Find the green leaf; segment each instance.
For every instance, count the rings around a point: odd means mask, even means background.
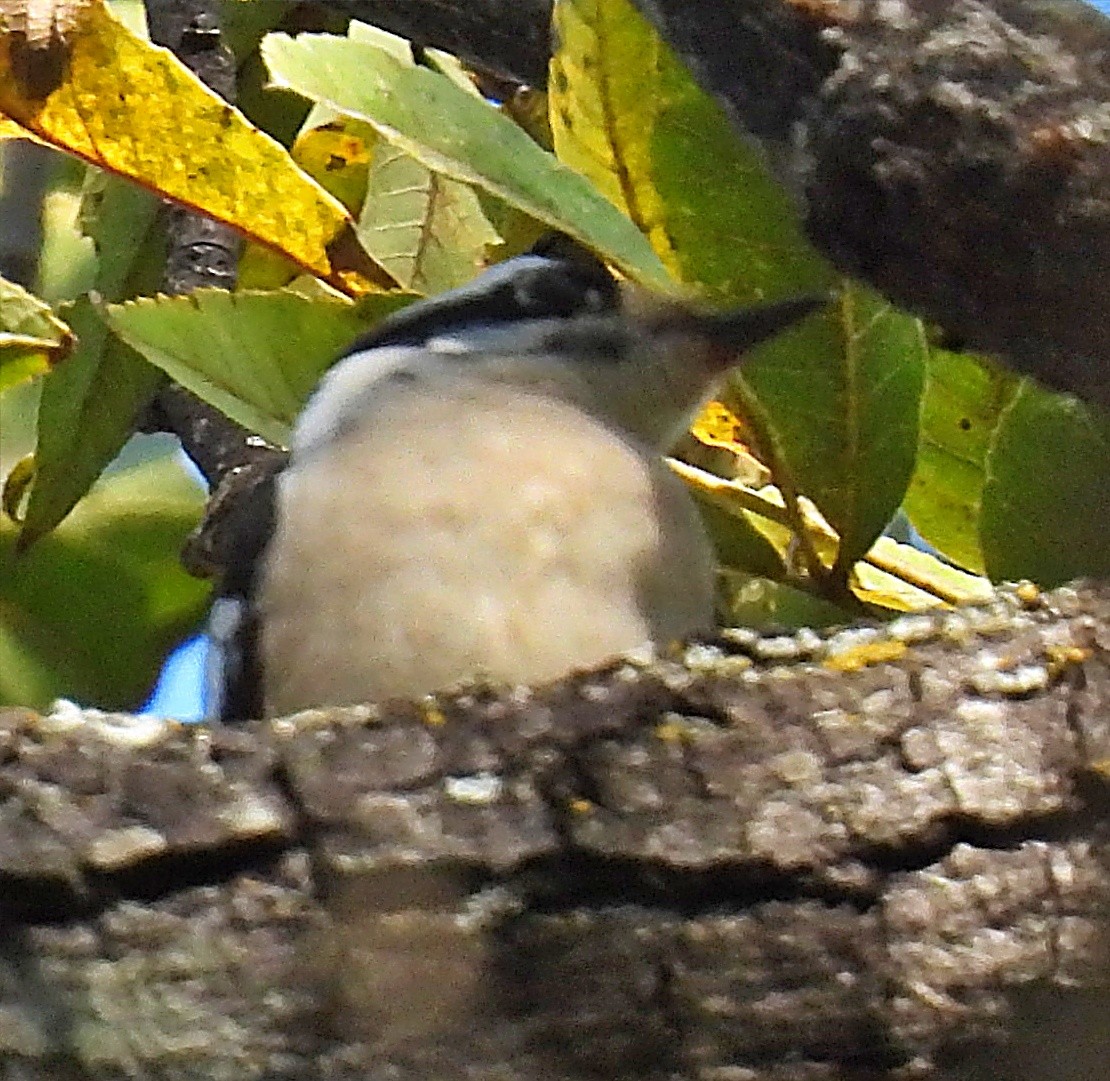
[[[588,245],[637,280],[665,290],[671,286],[666,270],[632,222],[613,207],[590,183],[545,152],[513,122],[442,75],[422,67],[408,67],[388,52],[365,42],[318,35],[302,35],[295,40],[281,33],[267,36],[261,48],[274,83],[371,123],[381,135],[434,171],[481,188]]]
[[[841,625],[857,620],[860,613],[840,607],[786,583],[736,572],[725,572],[723,587],[724,626],[762,628],[787,630],[808,627],[814,628]]]
[[[916,465],[903,506],[915,529],[947,558],[980,575],[985,567],[979,539],[979,515],[988,454],[1004,410],[1016,391],[1019,379],[998,366],[971,355],[931,349],[928,354],[926,388],[922,406],[922,427]]]
[[[836,273],[806,238],[800,216],[788,192],[772,176],[759,149],[739,136],[715,101],[700,89],[668,51],[658,80],[662,103],[652,136],[652,165],[667,230],[682,280],[699,283],[717,303],[737,304],[801,291],[826,289],[837,283]]]
[[[307,396],[323,372],[355,337],[387,314],[407,304],[412,298],[402,294],[368,296],[357,304],[338,298],[309,298],[292,291],[235,294],[207,288],[182,297],[142,298],[108,308],[107,319],[119,337],[182,385],[241,424],[280,446],[288,443],[291,427]]]
[[[472,187],[433,171],[396,146],[379,137],[371,124],[346,117],[336,121],[343,133],[368,149],[359,203],[361,209],[356,233],[364,249],[393,276],[402,288],[424,295],[432,295],[468,282],[487,263],[488,249],[502,241],[486,216]],[[407,68],[415,66],[409,41],[358,22],[351,22],[349,38],[384,51]],[[438,54],[437,65],[445,76],[471,96],[482,98],[457,61],[445,54]],[[298,148],[311,134],[305,132],[298,140]]]
[[[58,155],[53,167],[55,182],[44,198],[41,213],[42,240],[36,277],[36,292],[47,302],[55,305],[75,299],[95,286],[98,261],[94,241],[84,233],[81,224],[86,187],[90,176],[100,174],[77,160]]]
[[[99,483],[69,518],[31,551],[17,556],[17,529],[9,522],[0,520],[0,703],[45,707],[56,695],[107,708],[134,708],[144,700],[157,675],[165,653],[197,623],[204,610],[208,586],[184,573],[177,557],[183,542],[200,517],[204,493],[172,457],[111,475]]]
[[[127,441],[144,406],[157,387],[160,375],[131,350],[112,338],[88,300],[80,300],[66,310],[67,320],[79,339],[78,348],[68,361],[44,378],[38,413],[38,436],[35,454],[36,470],[21,533],[21,546],[28,547],[50,531],[69,513]]]
[[[380,141],[374,151],[365,200],[357,227],[358,238],[369,253],[388,271],[402,287],[423,295],[433,295],[471,280],[485,262],[488,248],[499,243],[501,239],[486,217],[472,188],[428,169],[417,160],[386,141]]]
[[[756,349],[732,383],[740,400],[735,408],[741,415],[762,414],[760,437],[769,439],[772,447],[760,446],[764,458],[778,474],[784,467],[797,489],[810,498],[841,537],[836,566],[842,575],[870,548],[900,504],[913,469],[918,440],[919,407],[923,384],[926,346],[919,320],[901,313],[864,288],[847,284],[829,310]]]
[[[982,499],[981,538],[988,571],[994,580],[1028,578],[1047,588],[1081,576],[1110,578],[1110,415],[1086,408],[1073,398],[1053,394],[1024,379],[1005,411],[991,448]]]
[[[64,311],[79,344],[70,358],[44,378],[39,409],[36,472],[21,535],[21,544],[27,547],[55,527],[75,505],[125,443],[158,384],[159,376],[144,361],[112,337],[86,297]],[[107,177],[102,190],[96,194],[98,209],[91,227],[100,257],[95,287],[108,300],[157,282],[163,261],[161,240],[150,232],[158,202],[145,191]]]

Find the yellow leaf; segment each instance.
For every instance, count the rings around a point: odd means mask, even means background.
[[[610,0],[559,0],[555,7],[554,24],[557,47],[552,59],[549,86],[550,117],[555,153],[561,161],[584,175],[645,234],[662,261],[677,276],[680,269],[666,228],[662,203],[652,177],[652,138],[658,102],[644,92],[645,82],[660,63],[660,42],[650,25],[627,3]]]
[[[852,593],[863,602],[894,611],[917,611],[939,606],[986,602],[995,594],[990,580],[955,568],[930,554],[887,537],[880,537],[865,557],[854,565],[849,584]],[[742,517],[771,543],[788,567],[794,565],[797,543],[794,522],[786,512],[782,493],[772,485],[755,488],[738,480],[727,480],[684,462],[668,459],[669,466],[702,497],[734,517]],[[824,566],[832,566],[840,543],[837,534],[807,498],[799,499],[800,518],[809,541]]]
[[[781,495],[777,489],[769,488],[759,491],[738,480],[727,480],[701,468],[673,458],[667,458],[667,465],[691,487],[711,502],[735,517],[750,511],[788,529],[788,522]]]
[[[372,154],[377,141],[377,135],[369,124],[349,118],[342,117],[323,125],[302,130],[294,142],[291,153],[297,164],[349,210],[355,214],[364,200]]]
[[[743,440],[743,421],[723,403],[713,399],[705,405],[689,431],[698,439],[709,446],[720,446],[731,449],[747,447]]]
[[[114,19],[102,2],[91,2],[75,14],[75,24],[65,39],[69,54],[60,79],[43,97],[20,76],[19,51],[27,48],[18,34],[0,32],[0,110],[45,142],[100,167],[137,182],[163,196],[234,226],[251,238],[280,251],[307,270],[338,283],[342,278],[327,249],[352,225],[346,210],[292,163],[288,151],[207,88],[170,53],[141,40]]]
[[[804,497],[799,498],[797,516],[788,513],[783,495],[778,488],[770,484],[755,488],[738,479],[726,480],[698,467],[670,458],[666,460],[670,468],[706,500],[734,517],[743,518],[772,545],[787,567],[797,563],[795,522],[800,521],[810,543],[825,567],[833,566],[840,541],[836,533],[810,500]]]
[[[856,564],[852,590],[860,599],[892,609],[912,610],[944,604],[982,604],[994,597],[994,587],[988,579],[959,569],[926,552],[888,537],[880,537],[861,562]],[[892,589],[892,581],[900,584]],[[918,601],[922,595],[927,599]]]
[[[356,214],[365,197],[370,157],[378,136],[367,123],[343,117],[313,126],[311,116],[289,150],[294,162],[351,212]],[[262,244],[251,243],[245,246],[239,265],[238,288],[243,290],[280,288],[296,278],[299,270],[296,264]]]
[[[15,121],[0,115],[0,142],[8,140],[19,139],[24,139],[34,142],[42,142],[35,137],[33,133],[24,128]]]

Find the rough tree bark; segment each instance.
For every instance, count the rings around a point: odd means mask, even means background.
[[[769,638],[742,632],[671,658],[629,661],[534,692],[476,689],[416,705],[322,711],[243,730],[198,729],[91,713],[0,713],[0,1058],[8,1078],[291,1078],[708,1081],[831,1078],[1096,1078],[1110,1046],[1110,586],[1084,586],[1039,597],[1009,593],[989,607],[903,619],[887,629]]]

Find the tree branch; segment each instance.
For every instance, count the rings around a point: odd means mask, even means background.
[[[1031,602],[1011,593],[985,608],[911,618],[880,630],[770,640],[745,632],[675,659],[617,665],[530,693],[479,688],[420,704],[316,712],[247,729],[199,729],[92,713],[0,713],[0,1059],[26,1081],[50,1077],[452,1079],[495,1077],[509,1081],[709,1081],[856,1078],[1006,1077],[1008,1081],[1094,1077],[1105,1060],[1110,979],[1110,586],[1068,588]]]
[[[203,576],[218,574],[227,563],[227,510],[249,501],[250,494],[261,487],[285,459],[283,454],[177,384],[167,383],[158,393],[147,420],[147,428],[174,433],[209,483],[211,494],[205,520],[190,539],[183,560],[193,573]],[[242,242],[233,229],[186,209],[167,205],[164,210],[167,252],[163,289],[171,295],[188,293],[203,287],[234,288]],[[235,101],[236,81],[234,57],[221,41],[217,0],[146,0],[147,18],[152,41],[170,48],[203,82],[229,101]]]

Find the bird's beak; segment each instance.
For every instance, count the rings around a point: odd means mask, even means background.
[[[720,375],[737,363],[744,353],[804,318],[830,301],[831,294],[807,294],[732,310],[712,312],[677,304],[658,305],[649,295],[626,290],[626,303],[634,318],[639,318],[649,336],[661,336],[677,345],[688,363],[696,357],[704,377]]]
[[[829,294],[808,294],[787,299],[719,313],[701,314],[695,317],[695,324],[691,329],[727,357],[726,363],[734,362],[736,358],[827,304],[831,298]]]

